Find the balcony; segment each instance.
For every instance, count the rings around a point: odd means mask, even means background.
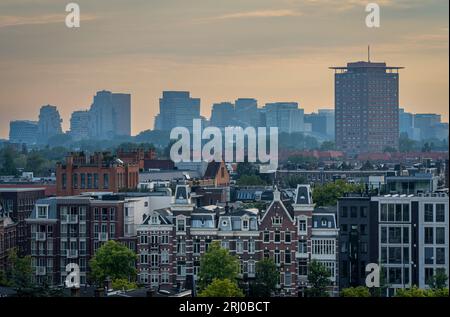
[[[68,249],[67,252],[67,258],[77,258],[78,256],[78,250],[70,249]]]
[[[46,241],[46,233],[44,232],[37,232],[36,231],[35,236],[36,241]]]
[[[46,275],[46,267],[44,266],[36,266],[36,275]]]
[[[100,232],[98,235],[98,240],[101,241],[108,241],[108,233],[106,232]]]

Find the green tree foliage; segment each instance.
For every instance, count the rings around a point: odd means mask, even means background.
[[[335,143],[331,141],[324,141],[320,146],[320,150],[323,151],[331,151],[336,149]]]
[[[358,192],[364,192],[364,186],[360,184],[350,184],[342,180],[338,180],[333,183],[328,183],[314,187],[313,192],[313,199],[314,203],[318,206],[332,206],[336,205],[338,198],[342,197],[345,193]]]
[[[307,184],[307,179],[304,177],[302,176],[292,175],[283,179],[283,183],[284,187],[293,188],[297,188],[297,185],[300,184]]]
[[[33,151],[29,153],[28,154],[26,162],[26,171],[32,171],[38,175],[40,175],[44,174],[43,169],[44,165],[45,166],[46,162],[45,158],[38,152],[37,151]]]
[[[318,160],[317,158],[309,156],[298,155],[294,155],[289,157],[287,162],[290,169],[296,169],[298,168],[303,169],[312,169],[317,168]]]
[[[427,282],[433,290],[436,290],[445,288],[448,280],[448,277],[446,273],[445,274],[445,269],[437,269],[435,275],[431,277],[429,281],[427,281]]]
[[[237,184],[240,186],[262,186],[266,185],[266,183],[260,176],[256,175],[243,175],[237,180]]]
[[[215,279],[224,280],[222,279],[227,279],[231,281],[236,281],[239,271],[239,263],[236,257],[229,254],[228,250],[221,248],[219,241],[215,241],[210,244],[207,252],[202,255],[200,259],[199,284],[200,290],[204,290]]]
[[[374,168],[374,167],[370,161],[367,161],[362,165],[361,170],[373,170]]]
[[[19,257],[15,249],[12,249],[8,254],[8,262],[9,272],[8,277],[9,283],[17,292],[19,296],[26,296],[32,293],[34,287],[34,283],[32,282],[33,270],[32,272],[31,256]]]
[[[449,295],[449,289],[447,288],[435,289],[437,290],[431,289],[421,289],[416,286],[412,286],[414,287],[406,289],[401,289],[397,290],[395,297],[448,297]]]
[[[113,280],[112,281],[112,288],[115,290],[128,290],[137,289],[137,284],[133,282],[129,282],[128,279],[122,278],[118,278]]]
[[[406,133],[402,133],[400,134],[399,143],[399,151],[402,152],[413,152],[417,150],[419,145],[416,141],[409,139],[407,134]]]
[[[327,291],[327,288],[331,283],[329,270],[321,263],[313,259],[309,265],[308,270],[308,281],[311,287],[307,291],[307,295],[310,297],[328,297],[329,295]]]
[[[279,280],[279,273],[277,269],[276,265],[273,259],[268,258],[267,260],[266,258],[257,262],[256,267],[256,276],[255,280],[252,284],[252,295],[259,297],[270,297],[272,293],[276,290],[276,286]]]
[[[247,162],[241,162],[237,164],[237,166],[236,173],[238,178],[240,178],[243,176],[251,176],[256,175],[258,174],[258,170],[257,166],[251,163],[246,161]]]
[[[207,287],[200,292],[198,296],[201,297],[244,297],[242,290],[238,286],[235,281],[228,279],[217,279],[215,278]]]
[[[351,287],[343,289],[342,289],[341,293],[341,297],[372,297],[368,288],[363,286],[358,286],[360,287]]]
[[[11,147],[6,147],[0,151],[0,171],[1,175],[10,175],[14,176],[19,174],[18,173],[17,168],[14,160],[18,155],[18,153]]]
[[[109,240],[98,249],[95,255],[90,261],[91,273],[91,278],[100,286],[108,276],[111,280],[122,279],[130,280],[134,279],[136,274],[135,263],[137,256],[134,252],[124,245],[118,242],[111,240]]]

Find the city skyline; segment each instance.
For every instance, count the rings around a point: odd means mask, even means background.
[[[431,1],[425,4],[418,1],[379,1],[381,8],[381,29],[368,29],[365,24],[364,2],[344,1],[337,3],[325,0],[241,1],[228,1],[219,5],[195,1],[190,5],[178,1],[152,2],[134,0],[136,6],[112,1],[107,8],[98,3],[78,1],[81,8],[81,29],[67,29],[64,24],[64,6],[54,0],[47,0],[38,9],[26,5],[33,3],[29,0],[7,1],[0,3],[0,38],[3,44],[0,50],[2,76],[0,80],[0,138],[8,138],[9,121],[37,118],[40,106],[46,104],[57,105],[63,120],[63,130],[68,130],[72,111],[89,109],[93,93],[105,89],[132,94],[132,135],[153,127],[153,120],[158,111],[158,100],[162,90],[189,90],[193,96],[201,98],[201,114],[209,117],[211,107],[214,103],[234,100],[241,97],[257,98],[260,106],[270,102],[289,101],[297,102],[308,114],[320,108],[334,108],[333,74],[327,67],[367,59],[366,46],[371,43],[373,61],[405,66],[400,82],[400,107],[411,113],[440,113],[444,122],[448,122],[448,1]],[[203,9],[189,10],[189,6]]]

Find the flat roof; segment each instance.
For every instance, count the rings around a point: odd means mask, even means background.
[[[23,192],[32,191],[41,190],[45,191],[47,189],[45,188],[37,188],[39,187],[33,188],[1,188],[0,186],[0,192]]]

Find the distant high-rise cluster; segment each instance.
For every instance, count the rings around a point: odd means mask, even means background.
[[[432,139],[444,140],[448,138],[449,128],[448,123],[441,122],[441,115],[428,113],[429,114],[415,114],[407,112],[406,113],[404,109],[400,109],[399,115],[400,117],[400,133],[406,133],[409,138],[418,141]]]
[[[37,142],[38,123],[36,121],[24,120],[16,120],[10,122],[10,127],[9,138],[10,142],[14,143],[25,144],[29,145],[36,144]]]

